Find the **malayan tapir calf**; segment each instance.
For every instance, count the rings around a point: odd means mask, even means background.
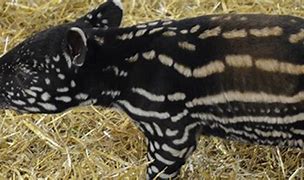
[[[41,32],[28,39],[2,57],[0,62],[1,106],[25,113],[58,113],[72,107],[91,104],[108,107],[116,107],[126,112],[144,133],[147,139],[149,165],[147,171],[147,178],[169,179],[177,176],[180,168],[195,149],[198,136],[202,134],[259,144],[298,147],[303,147],[304,133],[304,19],[291,16],[257,15],[211,15],[176,21],[171,20],[150,22],[124,28],[119,28],[122,16],[122,6],[119,0],[109,0],[103,7],[104,13],[90,13],[76,22],[62,25]]]

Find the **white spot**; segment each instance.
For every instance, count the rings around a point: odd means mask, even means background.
[[[179,73],[186,77],[191,77],[192,75],[192,70],[190,68],[180,64],[176,63],[174,65],[174,69]]]
[[[76,84],[74,80],[71,80],[71,84],[69,85],[73,88],[76,87]]]
[[[136,55],[135,53],[135,55],[128,58],[126,58],[126,62],[127,61],[131,63],[136,62],[138,60],[139,56],[138,52]]]
[[[161,53],[158,57],[161,63],[167,66],[172,66],[173,64],[173,59],[170,57],[162,54]]]
[[[12,103],[16,104],[14,105],[22,106],[26,105],[26,102],[25,102],[21,100],[12,100]]]
[[[163,33],[163,36],[168,37],[172,37],[177,35],[176,32],[172,31],[167,31]]]
[[[108,91],[102,91],[101,95],[112,96],[110,97],[115,98],[121,94],[121,92],[119,91],[110,90]]]
[[[145,28],[147,28],[147,25],[145,24],[142,24],[135,26],[140,29]]]
[[[167,96],[168,100],[171,101],[181,101],[186,99],[186,94],[185,93],[177,92],[178,93],[171,94]]]
[[[153,60],[156,56],[156,52],[153,50],[146,52],[141,55],[147,60]]]
[[[60,60],[60,56],[58,55],[54,57],[53,56],[53,60],[56,62],[59,62]]]
[[[79,106],[83,106],[94,105],[96,102],[97,104],[97,99],[91,99],[87,100],[83,102],[80,103]]]
[[[158,24],[160,22],[156,21],[155,22],[151,22],[147,24],[150,26],[154,26]]]
[[[29,112],[40,112],[40,109],[35,107],[24,107],[23,109]]]
[[[160,146],[158,142],[154,141],[154,147],[159,150],[160,148]]]
[[[190,43],[186,41],[182,42],[179,42],[178,45],[180,48],[191,51],[195,51],[196,50],[196,46],[195,45]]]
[[[44,108],[46,110],[52,111],[56,111],[57,109],[58,108],[54,105],[49,103],[44,103],[38,102],[37,104]]]
[[[98,45],[102,46],[103,45],[105,41],[103,37],[100,37],[95,35],[94,37],[95,41],[99,44]]]
[[[190,31],[190,33],[195,33],[200,29],[200,25],[195,25],[197,26],[192,27]]]
[[[159,173],[159,170],[156,166],[152,165],[151,168],[151,170],[155,173]]]
[[[176,175],[177,177],[178,172],[172,172],[174,173],[170,174],[161,173],[158,177],[162,179],[171,179],[175,177]]]
[[[93,18],[92,14],[88,14],[86,17],[91,20]]]
[[[198,37],[201,39],[206,39],[211,37],[215,37],[219,35],[220,34],[222,29],[220,28],[222,27],[214,27],[216,28],[206,30]]]
[[[241,38],[247,37],[248,34],[245,29],[238,30],[236,29],[231,31],[225,32],[222,34],[224,38],[228,39]]]
[[[302,27],[299,32],[295,34],[291,34],[289,38],[289,42],[293,44],[297,43],[303,40],[304,38],[304,30]]]
[[[43,92],[43,89],[39,87],[30,87],[30,90],[34,91]]]
[[[172,24],[174,22],[171,20],[170,20],[163,22],[163,24],[164,26]]]
[[[136,37],[139,37],[144,35],[147,31],[147,29],[140,29],[142,30],[138,30],[135,34]]]
[[[182,34],[188,34],[190,32],[186,29],[182,30],[179,32]]]
[[[31,90],[27,89],[23,91],[26,91],[24,92],[31,96],[36,97],[37,97],[37,93]]]
[[[48,85],[50,85],[51,82],[49,78],[45,78],[45,83]]]
[[[47,92],[46,92],[41,95],[41,99],[44,101],[48,101],[51,97],[51,95]]]
[[[101,16],[103,16],[101,12],[100,11],[97,15],[98,20],[99,19],[103,17]]]
[[[72,101],[72,98],[67,96],[64,96],[60,97],[55,97],[55,100],[60,101],[67,103]]]
[[[81,94],[78,94],[74,97],[78,100],[87,100],[89,96],[90,95],[83,93],[79,93]]]
[[[70,91],[69,90],[69,88],[68,87],[64,87],[62,88],[57,88],[57,90],[55,91],[62,93]]]
[[[34,98],[29,98],[28,101],[31,105],[32,104],[36,102],[36,99]]]
[[[159,28],[155,28],[149,31],[149,33],[150,35],[163,30],[165,28],[163,27],[157,27]]]
[[[102,22],[104,24],[108,24],[110,22],[106,19],[103,19]]]
[[[64,51],[63,56],[64,56],[67,63],[68,68],[71,68],[72,66],[72,61],[70,56],[65,52]]]
[[[65,79],[65,75],[63,74],[58,74],[58,78],[61,78],[59,79],[64,80]]]

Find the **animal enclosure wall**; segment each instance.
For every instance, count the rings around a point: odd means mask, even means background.
[[[75,109],[56,115],[36,115],[18,114],[8,110],[2,110],[0,114],[0,179],[28,178],[30,179],[45,178],[55,179],[62,178],[80,179],[87,178],[116,179],[124,178],[141,179],[144,175],[147,162],[144,157],[145,151],[144,137],[125,115],[109,109],[104,109],[90,106]],[[202,137],[198,149],[184,167],[181,175],[182,179],[220,179],[242,179],[246,178],[269,179],[286,179],[292,177],[304,177],[302,158],[304,154],[301,151],[243,144],[236,142],[230,142],[215,138]],[[160,19],[179,19],[207,14],[230,13],[253,13],[286,14],[295,15],[304,17],[304,0],[186,0],[124,0],[124,26]],[[58,24],[71,21],[80,16],[104,2],[103,0],[4,0],[0,0],[0,56],[32,34],[39,31]]]

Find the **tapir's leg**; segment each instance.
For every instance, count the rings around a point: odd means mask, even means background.
[[[182,127],[171,129],[168,126],[165,131],[164,128],[154,122],[146,124],[146,127],[149,127],[151,132],[155,132],[153,137],[148,137],[148,159],[150,163],[147,169],[147,179],[153,179],[157,176],[157,179],[171,179],[177,177],[179,173],[181,167],[196,148],[197,142],[197,137],[200,132],[200,126],[196,123],[188,124]],[[187,121],[185,118],[181,120]]]

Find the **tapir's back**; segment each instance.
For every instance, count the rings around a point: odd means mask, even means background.
[[[142,54],[143,59],[148,60],[147,67],[137,71],[146,72],[149,76],[137,76],[135,84],[156,94],[173,94],[173,102],[166,102],[159,111],[176,113],[176,121],[183,119],[195,119],[202,125],[204,134],[208,134],[246,141],[258,142],[262,144],[275,144],[297,146],[303,146],[302,135],[299,129],[303,127],[304,96],[303,89],[304,59],[304,21],[300,18],[287,16],[251,15],[226,15],[222,16],[206,16],[174,22],[162,22],[161,28],[157,25],[149,29],[147,33],[152,34],[161,31],[161,37],[152,38],[146,49]]]

